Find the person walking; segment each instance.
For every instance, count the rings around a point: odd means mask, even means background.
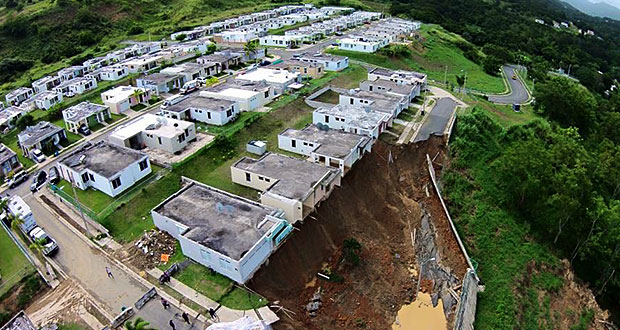
[[[208,312],[209,312],[210,317],[212,320],[216,320],[217,314],[216,316],[216,312],[213,308],[209,308]]]
[[[161,296],[161,300],[162,306],[165,308],[163,309],[168,309],[170,306],[169,302],[165,299],[162,297]]]
[[[108,278],[114,279],[114,277],[112,273],[110,268],[106,266],[105,268]]]
[[[183,312],[182,315],[183,320],[188,324],[191,324],[189,316],[189,314],[185,312]]]
[[[176,330],[176,327],[172,319],[169,321],[169,325],[171,326],[172,330]]]

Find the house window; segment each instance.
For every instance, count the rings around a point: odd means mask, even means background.
[[[161,137],[158,137],[158,142],[161,146],[162,143],[162,141]]]
[[[88,173],[89,177],[90,180],[94,182],[95,180],[94,176],[90,173]]]
[[[264,96],[266,98],[270,97],[269,96],[269,91],[267,91],[269,90],[265,91]]]
[[[258,176],[258,179],[261,181],[263,181],[263,177],[262,176]]]
[[[291,142],[291,146],[294,148],[296,148],[296,140],[292,139]]]
[[[373,86],[369,86],[369,91],[373,92],[371,91],[373,91]]]
[[[246,177],[246,181],[249,182],[251,182],[251,174],[249,173],[245,173]]]
[[[230,109],[229,110],[228,109],[226,113],[227,117],[233,116],[232,115],[232,110]]]
[[[182,134],[178,136],[178,142],[181,143],[185,141],[185,136],[186,135]]]
[[[328,123],[329,123],[329,116],[326,115],[325,118],[325,122]]]
[[[353,105],[354,103],[354,99],[352,98],[350,98],[350,104]]]
[[[143,171],[148,167],[147,160],[148,159],[145,159],[139,162],[139,164],[140,170]]]
[[[120,177],[118,177],[116,178],[111,181],[113,189],[114,189],[118,188],[121,184],[121,180]]]
[[[85,173],[81,175],[81,177],[83,182],[87,182],[89,180],[88,173]]]
[[[185,135],[188,136],[189,136],[189,129],[185,129]]]
[[[264,178],[264,181],[269,182],[270,182],[270,179],[268,178]]]
[[[206,260],[210,260],[210,256],[211,257],[209,252],[205,250],[201,249],[200,251],[202,259]]]
[[[211,119],[211,113],[207,111],[207,118],[210,119]]]

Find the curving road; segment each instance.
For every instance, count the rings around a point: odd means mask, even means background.
[[[522,104],[528,101],[530,97],[529,93],[526,88],[519,75],[516,74],[515,69],[518,67],[511,65],[504,65],[502,69],[508,81],[511,90],[510,94],[504,95],[489,95],[489,101],[496,103],[503,104]],[[518,79],[511,79],[515,74]]]

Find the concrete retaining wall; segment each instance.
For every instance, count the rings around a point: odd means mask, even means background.
[[[309,106],[316,109],[317,108],[322,107],[331,108],[335,105],[333,104],[316,101],[314,100],[322,94],[329,90],[332,90],[332,87],[328,85],[322,88],[305,98],[305,103]]]

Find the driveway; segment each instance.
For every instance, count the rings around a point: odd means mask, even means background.
[[[451,98],[440,98],[431,111],[429,116],[423,124],[414,141],[415,142],[426,141],[431,135],[436,134],[443,135],[450,120],[455,110],[457,104]]]
[[[529,93],[526,88],[519,75],[516,74],[515,69],[518,67],[511,65],[504,65],[502,69],[505,75],[510,86],[511,91],[510,94],[504,95],[489,95],[489,101],[500,104],[522,104],[528,101],[530,97]],[[511,78],[516,75],[516,80]]]

